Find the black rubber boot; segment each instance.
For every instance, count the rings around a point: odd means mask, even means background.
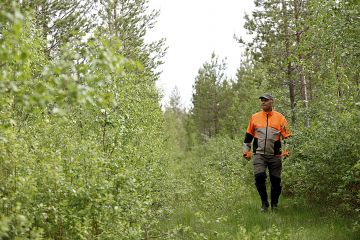
[[[260,210],[262,212],[267,212],[268,211],[269,203],[267,202],[262,202],[262,206]]]
[[[269,206],[268,199],[268,197],[266,187],[266,173],[260,173],[255,175],[255,184],[261,199],[262,203],[261,212],[266,212]]]
[[[271,205],[272,209],[276,210],[278,206],[278,203],[279,197],[281,193],[281,188],[282,190],[280,183],[281,185],[281,178],[271,175],[270,174],[271,190]]]

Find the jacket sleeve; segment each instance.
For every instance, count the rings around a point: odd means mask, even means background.
[[[288,123],[286,119],[284,118],[281,125],[281,134],[283,139],[285,139],[291,136],[292,135],[289,129]]]
[[[246,133],[244,141],[244,143],[251,143],[254,137],[255,133],[255,131],[252,116],[249,121],[249,122]]]

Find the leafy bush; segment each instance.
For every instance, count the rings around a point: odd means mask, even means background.
[[[360,128],[354,127],[359,125],[358,117],[359,111],[353,108],[352,111],[333,114],[329,115],[318,121],[310,129],[298,129],[295,134],[292,140],[292,154],[290,158],[285,161],[284,175],[287,192],[295,193],[299,197],[303,197],[312,202],[320,204],[326,207],[336,207],[335,210],[343,210],[354,213],[360,202],[360,182],[358,169],[354,166],[358,164],[360,156],[358,149],[360,149],[360,145],[357,139],[360,133]]]
[[[125,58],[117,53],[120,43],[113,37],[111,45],[107,39],[90,39],[86,42],[73,42],[68,44],[54,60],[45,59],[41,46],[42,43],[29,21],[15,8],[13,12],[5,13],[10,18],[2,18],[5,27],[0,40],[0,56],[2,68],[0,76],[0,116],[0,209],[1,214],[0,227],[0,234],[3,238],[58,239],[137,239],[149,237],[156,233],[159,216],[163,214],[163,196],[161,192],[165,164],[162,118],[157,91],[152,76],[138,63]]]

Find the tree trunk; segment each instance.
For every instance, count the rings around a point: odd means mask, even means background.
[[[308,90],[307,81],[305,76],[304,67],[303,62],[304,64],[304,53],[303,55],[301,48],[300,50],[301,44],[301,35],[305,32],[305,28],[301,29],[300,28],[300,18],[301,6],[303,2],[301,0],[297,0],[294,4],[295,23],[296,29],[296,44],[298,52],[298,73],[299,81],[301,85],[301,93],[303,104],[305,114],[304,115],[304,125],[306,128],[310,127],[310,121],[308,113]]]
[[[310,120],[308,114],[308,92],[307,87],[308,89],[307,83],[304,72],[304,68],[302,62],[303,61],[302,56],[300,56],[299,75],[299,79],[301,83],[301,89],[303,104],[305,114],[304,117],[304,125],[306,128],[310,127]]]
[[[292,67],[290,61],[288,64],[287,71],[288,82],[289,92],[290,101],[291,111],[292,115],[291,116],[292,125],[295,126],[296,122],[296,113],[295,109],[296,105],[295,100],[295,83],[291,78]]]
[[[41,27],[42,33],[42,37],[45,42],[48,43],[49,28],[48,24],[49,20],[49,16],[48,15],[49,8],[48,4],[46,0],[43,0],[40,5],[35,6],[35,13],[37,24]],[[50,51],[47,45],[45,45],[44,48],[44,52],[48,59],[50,59]]]
[[[336,51],[336,46],[334,42],[333,45],[332,50],[334,66],[334,71],[337,87],[337,94],[338,98],[341,98],[343,94],[341,93],[343,92],[341,86],[341,81],[339,72],[338,67],[339,63]]]
[[[290,58],[291,54],[290,49],[290,38],[289,29],[288,16],[287,11],[288,13],[286,1],[282,1],[282,13],[284,21],[285,44],[285,57],[287,61],[286,80],[287,84],[289,88],[289,93],[291,112],[291,121],[293,126],[295,126],[296,122],[296,118],[295,105],[296,107],[295,98],[295,83],[291,76],[292,74],[293,68]]]

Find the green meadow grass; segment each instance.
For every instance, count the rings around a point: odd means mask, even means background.
[[[312,209],[305,206],[301,207],[296,206],[291,203],[285,205],[276,212],[260,213],[258,204],[255,203],[257,199],[253,195],[254,199],[254,203],[243,203],[235,206],[231,209],[210,209],[206,212],[201,210],[201,206],[190,206],[185,203],[178,203],[177,207],[170,218],[166,222],[167,227],[179,228],[179,231],[175,232],[172,239],[273,239],[298,239],[305,240],[312,239],[316,240],[321,239],[345,239],[359,239],[359,234],[351,230],[351,219],[346,219],[342,217],[329,216]],[[289,202],[289,199],[285,199],[284,202]]]
[[[254,184],[247,184],[242,180],[228,182],[215,172],[208,177],[208,182],[200,184],[204,177],[200,178],[196,173],[202,166],[194,159],[190,158],[174,164],[170,169],[169,176],[173,193],[169,198],[170,209],[174,209],[170,215],[161,222],[164,232],[164,239],[247,239],[281,239],[317,240],[321,239],[338,240],[360,239],[359,231],[353,230],[352,219],[330,213],[325,211],[321,211],[319,207],[309,206],[292,198],[281,197],[278,211],[264,213],[260,213],[260,202]],[[251,174],[251,165],[238,165],[246,172]],[[214,191],[214,189],[222,189],[222,191]]]

